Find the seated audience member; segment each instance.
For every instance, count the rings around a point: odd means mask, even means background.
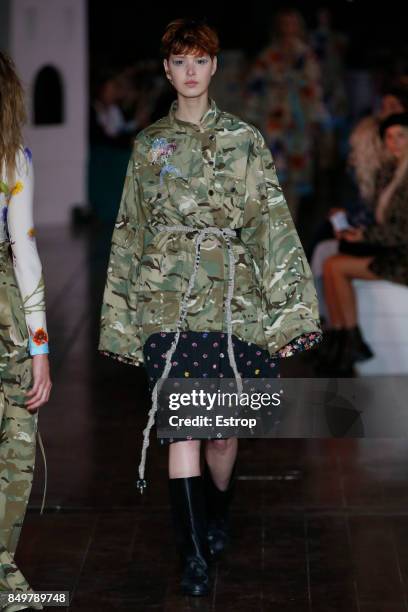
[[[330,328],[326,333],[325,343],[320,352],[321,362],[340,370],[349,370],[355,362],[364,360],[372,356],[372,351],[363,338],[357,322],[356,300],[352,283],[352,279],[378,280],[383,279],[408,285],[408,113],[404,112],[390,116],[380,124],[380,134],[387,150],[395,161],[391,178],[379,193],[375,209],[375,223],[364,227],[352,227],[338,232],[340,252],[327,258],[323,266],[324,293],[329,316]]]

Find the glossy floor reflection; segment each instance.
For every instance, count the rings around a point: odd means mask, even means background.
[[[178,594],[177,559],[173,544],[167,496],[166,448],[160,448],[152,435],[147,464],[148,491],[141,497],[135,487],[142,435],[149,403],[145,371],[110,360],[96,353],[99,317],[110,232],[99,229],[74,234],[62,227],[39,232],[39,243],[45,273],[54,388],[51,403],[40,412],[40,426],[48,462],[48,487],[46,512],[40,517],[43,477],[42,457],[38,451],[35,483],[16,559],[35,590],[70,590],[72,603],[69,609],[77,612],[115,610],[182,612],[192,610],[232,612],[407,612],[408,558],[408,444],[406,440],[312,439],[241,440],[238,471],[240,477],[232,513],[234,540],[225,558],[214,569],[214,589],[210,598],[191,600]],[[285,364],[287,375],[309,373],[307,358]]]

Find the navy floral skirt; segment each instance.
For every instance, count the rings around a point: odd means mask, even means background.
[[[217,377],[234,378],[234,373],[229,361],[227,342],[227,334],[219,332],[198,332],[189,331],[181,333],[177,347],[172,360],[172,367],[169,374],[169,378],[181,378],[185,377],[200,378],[213,378]],[[279,377],[279,357],[272,358],[267,350],[261,348],[255,344],[245,342],[232,335],[233,348],[238,371],[243,378],[274,378]],[[161,376],[165,365],[166,353],[169,349],[174,338],[176,332],[158,332],[149,336],[144,345],[143,350],[150,392],[151,393],[156,382]],[[158,438],[161,445],[184,440],[181,438]],[[190,437],[185,439],[195,439]]]

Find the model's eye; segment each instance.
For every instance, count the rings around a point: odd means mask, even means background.
[[[172,60],[172,63],[175,65],[180,65],[184,62],[183,61],[182,59],[174,59],[176,60]]]
[[[208,59],[206,58],[199,58],[198,61],[199,64],[204,64],[208,63]]]

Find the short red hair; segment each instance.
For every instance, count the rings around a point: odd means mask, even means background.
[[[213,58],[219,51],[219,38],[217,32],[203,20],[187,19],[177,19],[168,24],[161,41],[161,51],[164,58],[168,59],[171,54],[179,55],[188,52],[194,55],[207,54]]]

